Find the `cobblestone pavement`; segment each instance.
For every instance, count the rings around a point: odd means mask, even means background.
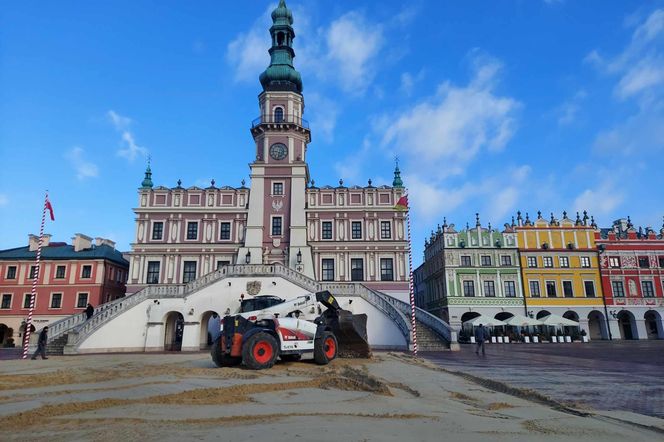
[[[486,344],[486,357],[478,356],[474,353],[474,346],[462,345],[460,352],[420,353],[426,358],[444,368],[502,382],[514,387],[535,390],[556,400],[583,407],[590,407],[598,410],[627,411],[664,418],[664,341],[615,341],[605,342],[562,344]]]

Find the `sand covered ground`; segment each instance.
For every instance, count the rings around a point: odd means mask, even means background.
[[[598,415],[589,410],[570,409],[534,392],[510,390],[494,383],[447,373],[428,362],[398,353],[379,353],[369,360],[338,359],[321,368],[311,362],[279,363],[271,370],[252,371],[241,368],[216,369],[207,354],[149,354],[52,357],[47,360],[28,361],[14,360],[0,362],[0,440],[42,440],[57,441],[86,440],[231,440],[402,441],[407,440],[522,441],[643,441],[662,440],[664,435],[659,418],[640,418],[629,424],[619,416]]]

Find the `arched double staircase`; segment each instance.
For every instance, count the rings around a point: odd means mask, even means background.
[[[210,285],[228,278],[251,277],[280,277],[312,293],[323,290],[328,290],[337,297],[360,297],[391,320],[399,330],[408,346],[412,350],[411,306],[407,303],[381,292],[373,290],[360,283],[333,283],[318,282],[294,270],[278,264],[268,265],[249,265],[228,265],[187,284],[173,285],[151,285],[138,292],[102,305],[98,306],[93,317],[87,321],[85,314],[72,315],[49,325],[49,334],[48,351],[53,354],[75,354],[81,343],[110,321],[145,301],[150,299],[181,298],[185,299]],[[458,348],[456,334],[445,321],[419,308],[415,309],[418,347],[419,351],[438,351]]]

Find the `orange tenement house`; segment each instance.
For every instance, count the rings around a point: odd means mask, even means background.
[[[115,242],[101,238],[96,238],[95,243],[91,238],[78,233],[73,239],[72,245],[60,242],[50,242],[51,235],[44,235],[37,288],[37,294],[33,322],[38,329],[64,317],[83,312],[89,302],[94,306],[116,299],[125,295],[129,264],[115,248]],[[33,281],[36,270],[35,262],[39,238],[30,234],[28,246],[0,251],[0,346],[20,345],[25,321],[28,315]]]

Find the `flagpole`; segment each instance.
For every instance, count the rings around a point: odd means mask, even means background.
[[[410,207],[408,207],[408,211],[406,213],[407,220],[408,240],[409,268],[409,289],[410,293],[411,315],[412,343],[413,341],[413,354],[417,356],[418,347],[417,344],[417,337],[416,314],[414,290],[412,258],[411,224],[410,219]]]
[[[36,270],[33,279],[29,310],[24,337],[24,345],[22,359],[26,359],[28,354],[31,332],[32,321],[36,297],[36,289],[40,273],[40,262],[46,213],[48,202],[48,191],[46,191],[42,215],[39,240],[35,264]]]

